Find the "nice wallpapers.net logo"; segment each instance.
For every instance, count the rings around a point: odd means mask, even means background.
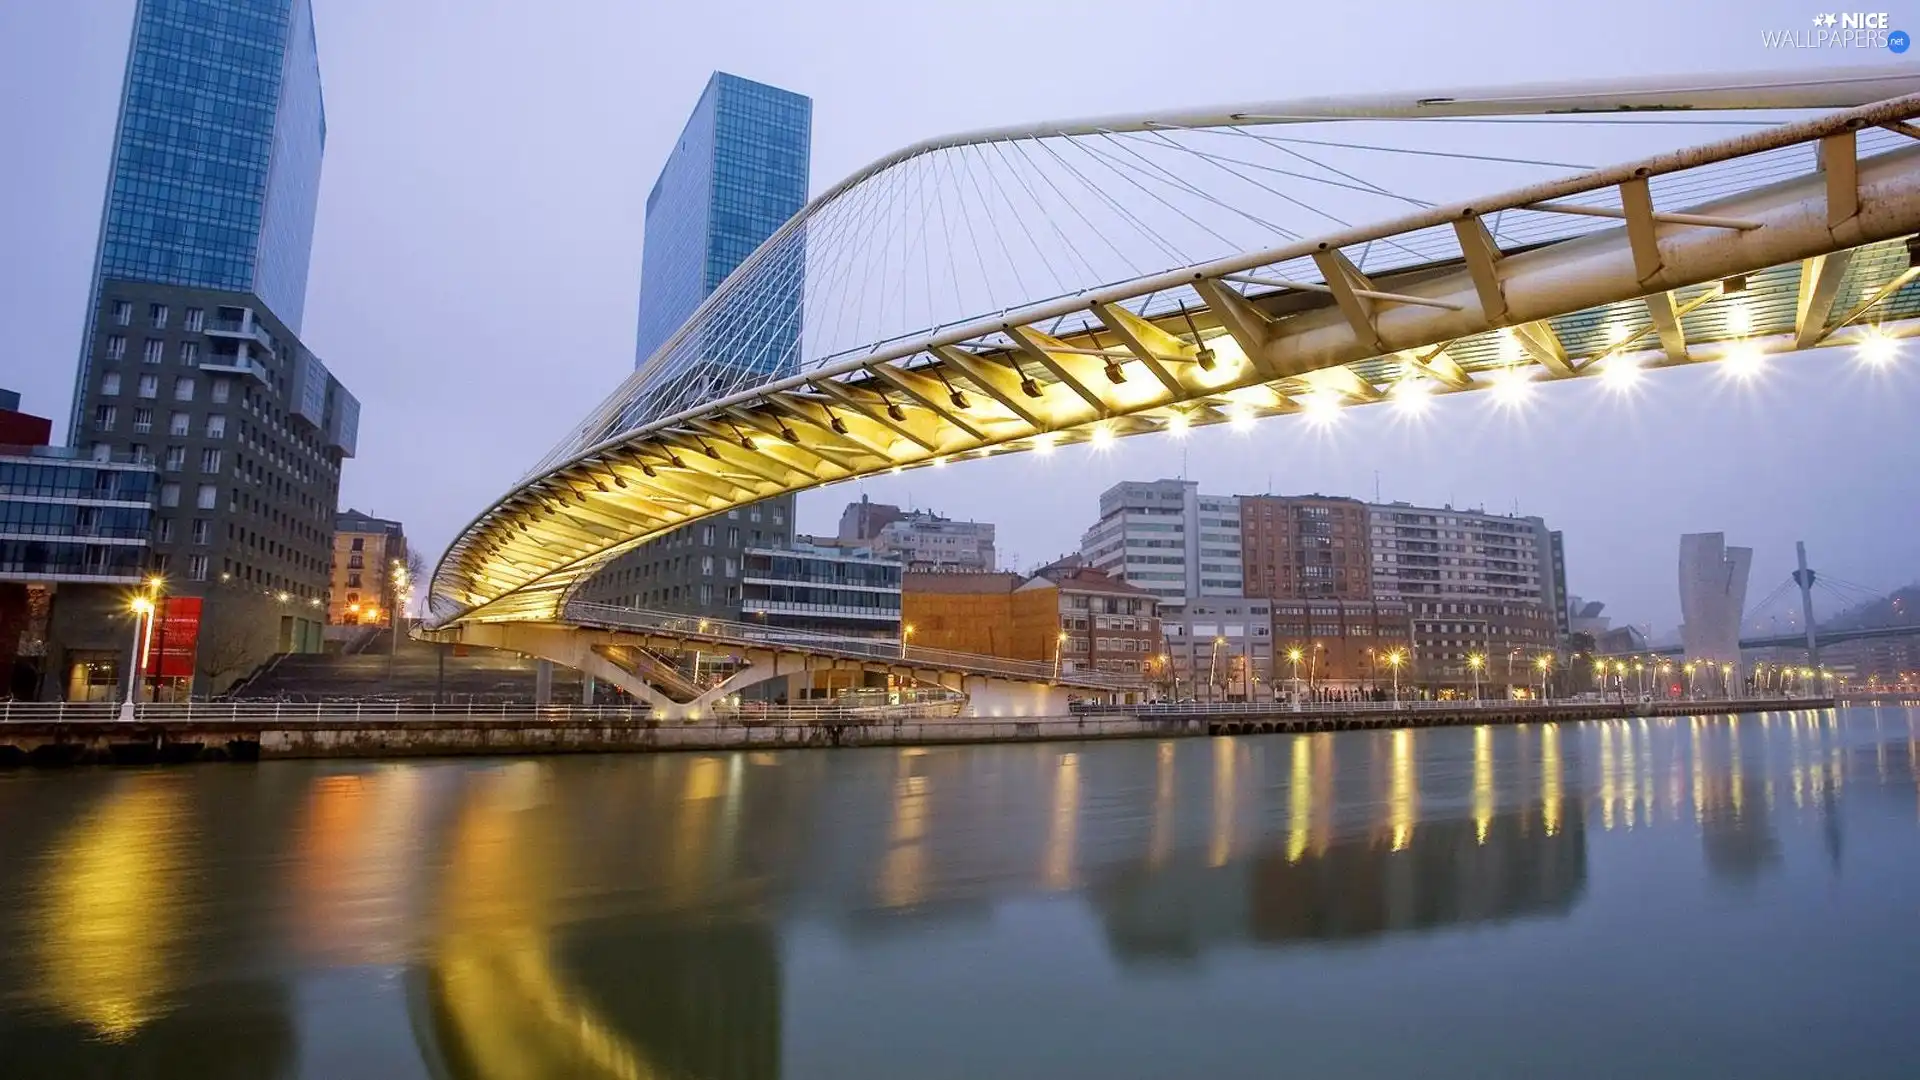
[[[1887,12],[1826,12],[1812,15],[1809,27],[1762,30],[1763,46],[1770,49],[1883,49],[1896,54],[1906,53],[1913,43],[1907,31],[1893,28]]]

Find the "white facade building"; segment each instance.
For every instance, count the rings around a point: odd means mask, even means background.
[[[1081,554],[1086,564],[1164,599],[1177,600],[1188,597],[1240,597],[1244,588],[1239,503],[1237,497],[1201,495],[1196,482],[1166,479],[1151,482],[1125,481],[1101,494],[1099,521],[1082,535]]]
[[[1683,622],[1681,634],[1687,660],[1736,663],[1740,660],[1739,639],[1752,553],[1750,548],[1726,546],[1723,532],[1682,535],[1679,556],[1679,585]]]

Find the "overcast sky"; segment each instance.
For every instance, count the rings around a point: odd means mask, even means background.
[[[303,337],[363,402],[359,456],[346,465],[340,504],[403,520],[414,543],[434,554],[631,369],[644,197],[710,72],[718,67],[813,97],[815,191],[895,147],[941,132],[1048,117],[1337,93],[1617,75],[1757,70],[1820,63],[1888,63],[1885,51],[1822,56],[1763,50],[1760,30],[1806,25],[1813,8],[1774,0],[1622,0],[1562,21],[1551,3],[1471,0],[1450,4],[1047,3],[977,0],[965,4],[450,0],[314,0],[329,132]],[[1885,589],[1920,576],[1913,414],[1920,397],[1920,345],[1893,374],[1869,375],[1839,351],[1794,357],[1737,393],[1711,370],[1661,372],[1628,401],[1581,383],[1548,387],[1520,417],[1489,408],[1483,394],[1440,402],[1417,429],[1381,409],[1351,411],[1331,432],[1278,418],[1243,436],[1216,428],[1186,441],[1123,440],[1108,454],[1022,455],[802,495],[801,527],[829,532],[841,504],[861,493],[999,523],[1002,549],[1025,566],[1074,548],[1103,488],[1118,479],[1186,475],[1218,493],[1314,491],[1538,513],[1566,533],[1570,591],[1607,602],[1616,620],[1675,624],[1678,534],[1717,529],[1756,549],[1751,597],[1763,596],[1790,569],[1795,538],[1829,574]],[[0,175],[0,382],[65,425],[131,18],[133,0],[12,0],[0,6],[0,140],[12,163]]]

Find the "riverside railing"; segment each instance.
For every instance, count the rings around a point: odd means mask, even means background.
[[[859,723],[879,723],[957,718],[960,708],[959,701],[888,705],[842,706],[723,706],[690,720],[667,720],[645,707],[505,704],[439,704],[364,701],[139,703],[134,706],[133,723],[181,725],[208,724],[266,725],[289,724],[448,722],[544,723],[599,726],[642,724],[667,726]],[[0,702],[0,724],[119,722],[123,716],[120,702]]]

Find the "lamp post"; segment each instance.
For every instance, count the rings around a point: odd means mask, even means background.
[[[141,674],[146,646],[146,632],[150,630],[153,607],[151,599],[145,595],[136,595],[130,603],[129,608],[135,616],[132,650],[126,683],[127,689],[126,697],[121,707],[119,719],[128,722],[133,721],[137,689],[141,681]]]
[[[1294,647],[1288,650],[1288,658],[1292,666],[1292,674],[1294,685],[1294,699],[1296,708],[1299,708],[1301,691],[1299,666],[1304,654],[1300,648]]]
[[[1467,662],[1472,673],[1473,683],[1473,692],[1474,700],[1477,706],[1480,700],[1480,675],[1486,659],[1484,655],[1476,653],[1469,655]]]
[[[915,632],[915,627],[911,624],[903,624],[902,629],[900,652],[900,658],[904,660],[907,656],[909,640]]]
[[[1507,655],[1507,696],[1510,700],[1513,696],[1514,668],[1514,660],[1524,652],[1520,646],[1510,649]]]
[[[1726,699],[1731,700],[1733,696],[1732,677],[1733,673],[1733,664],[1724,661],[1721,667],[1723,690]]]
[[[1060,630],[1056,636],[1056,643],[1054,669],[1054,677],[1056,681],[1060,678],[1062,662],[1061,655],[1063,647],[1068,638],[1067,630]]]
[[[1316,672],[1318,652],[1324,649],[1324,645],[1318,642],[1312,642],[1308,657],[1309,662],[1308,693],[1316,693]]]
[[[1548,682],[1550,672],[1553,665],[1551,655],[1542,655],[1536,661],[1536,667],[1540,673],[1541,685],[1541,692],[1540,697],[1543,702],[1550,700]]]
[[[1399,688],[1398,674],[1400,666],[1404,659],[1402,652],[1398,650],[1394,650],[1387,655],[1386,660],[1392,670],[1393,676],[1393,701],[1396,708],[1399,702],[1398,692]]]
[[[1218,692],[1218,663],[1220,647],[1226,643],[1226,638],[1222,635],[1218,635],[1213,640],[1210,651],[1208,686],[1209,692],[1208,701],[1216,700]]]

